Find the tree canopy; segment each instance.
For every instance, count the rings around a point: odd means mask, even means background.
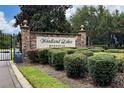
[[[24,21],[22,20],[26,20],[28,21],[28,25],[29,25],[32,31],[51,32],[65,32],[63,33],[68,32],[66,33],[71,32],[71,27],[70,23],[66,20],[65,14],[67,9],[71,8],[73,6],[67,5],[22,5],[24,6],[20,6],[20,8],[22,12],[18,14],[14,17],[16,19],[16,23],[15,26],[19,25]]]
[[[1,29],[0,31],[0,49],[3,49],[10,48],[12,43],[11,42],[12,38],[11,35],[8,35],[4,33],[2,33]]]
[[[88,39],[88,43],[89,45],[96,44],[106,44],[110,42],[110,40],[109,33],[112,32],[122,32],[124,29],[124,14],[120,12],[117,10],[116,10],[112,12],[111,12],[104,6],[100,5],[98,6],[85,6],[81,8],[77,9],[76,13],[75,14],[71,16],[70,20],[73,28],[75,32],[78,31],[79,28],[81,24],[83,24],[87,33]]]

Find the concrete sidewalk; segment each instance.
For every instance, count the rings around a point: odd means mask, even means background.
[[[16,77],[14,72],[13,71],[9,62],[10,61],[0,61],[0,88],[21,88],[21,86]]]

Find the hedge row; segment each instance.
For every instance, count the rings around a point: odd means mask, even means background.
[[[48,49],[44,49],[38,50],[39,49],[35,50],[32,50],[28,51],[28,56],[31,61],[31,62],[35,63],[39,62],[40,63],[44,63],[42,64],[48,63]]]
[[[32,62],[47,63],[52,66],[57,70],[65,70],[66,73],[68,77],[75,78],[80,78],[84,77],[89,71],[89,73],[93,80],[96,84],[97,85],[104,86],[109,85],[111,84],[115,74],[116,74],[117,70],[119,71],[117,72],[123,72],[124,70],[124,59],[122,60],[116,60],[114,55],[109,54],[105,54],[93,55],[93,51],[88,49],[80,49],[63,48],[61,49],[46,49],[32,50],[28,52],[29,57],[32,61]],[[103,51],[102,49],[99,51]]]
[[[123,73],[124,71],[124,58],[122,59],[118,59],[116,60],[118,68],[118,72]]]
[[[56,70],[63,70],[64,68],[64,64],[63,66],[64,61],[64,57],[65,53],[64,51],[57,51],[55,50],[49,53],[49,64],[54,67],[55,67]]]
[[[124,53],[124,49],[109,49],[105,50],[105,52],[116,53]]]
[[[38,50],[36,49],[37,50],[32,50],[28,51],[28,56],[32,63],[33,62],[39,62]]]

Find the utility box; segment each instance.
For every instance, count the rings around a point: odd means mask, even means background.
[[[15,63],[22,63],[22,53],[17,52],[16,54],[15,52]]]

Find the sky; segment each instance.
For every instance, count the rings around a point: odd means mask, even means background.
[[[5,33],[13,33],[11,34],[15,33],[15,34],[19,32],[20,30],[19,25],[17,28],[13,27],[13,25],[15,22],[14,16],[18,14],[20,11],[19,7],[18,6],[10,5],[0,5],[0,30],[1,30]]]
[[[18,33],[20,31],[20,27],[19,26],[16,28],[13,27],[13,25],[15,22],[14,16],[18,14],[21,10],[20,10],[19,6],[15,5],[0,5],[0,30],[1,30],[5,33],[13,33],[11,34],[16,33]],[[80,5],[74,5],[73,8],[67,10],[66,13],[66,17],[67,19],[76,12],[76,9],[79,8],[84,7]],[[122,12],[124,12],[124,6],[110,5],[108,6],[105,7],[109,9],[109,11],[113,12],[112,11],[116,9],[117,9]]]

